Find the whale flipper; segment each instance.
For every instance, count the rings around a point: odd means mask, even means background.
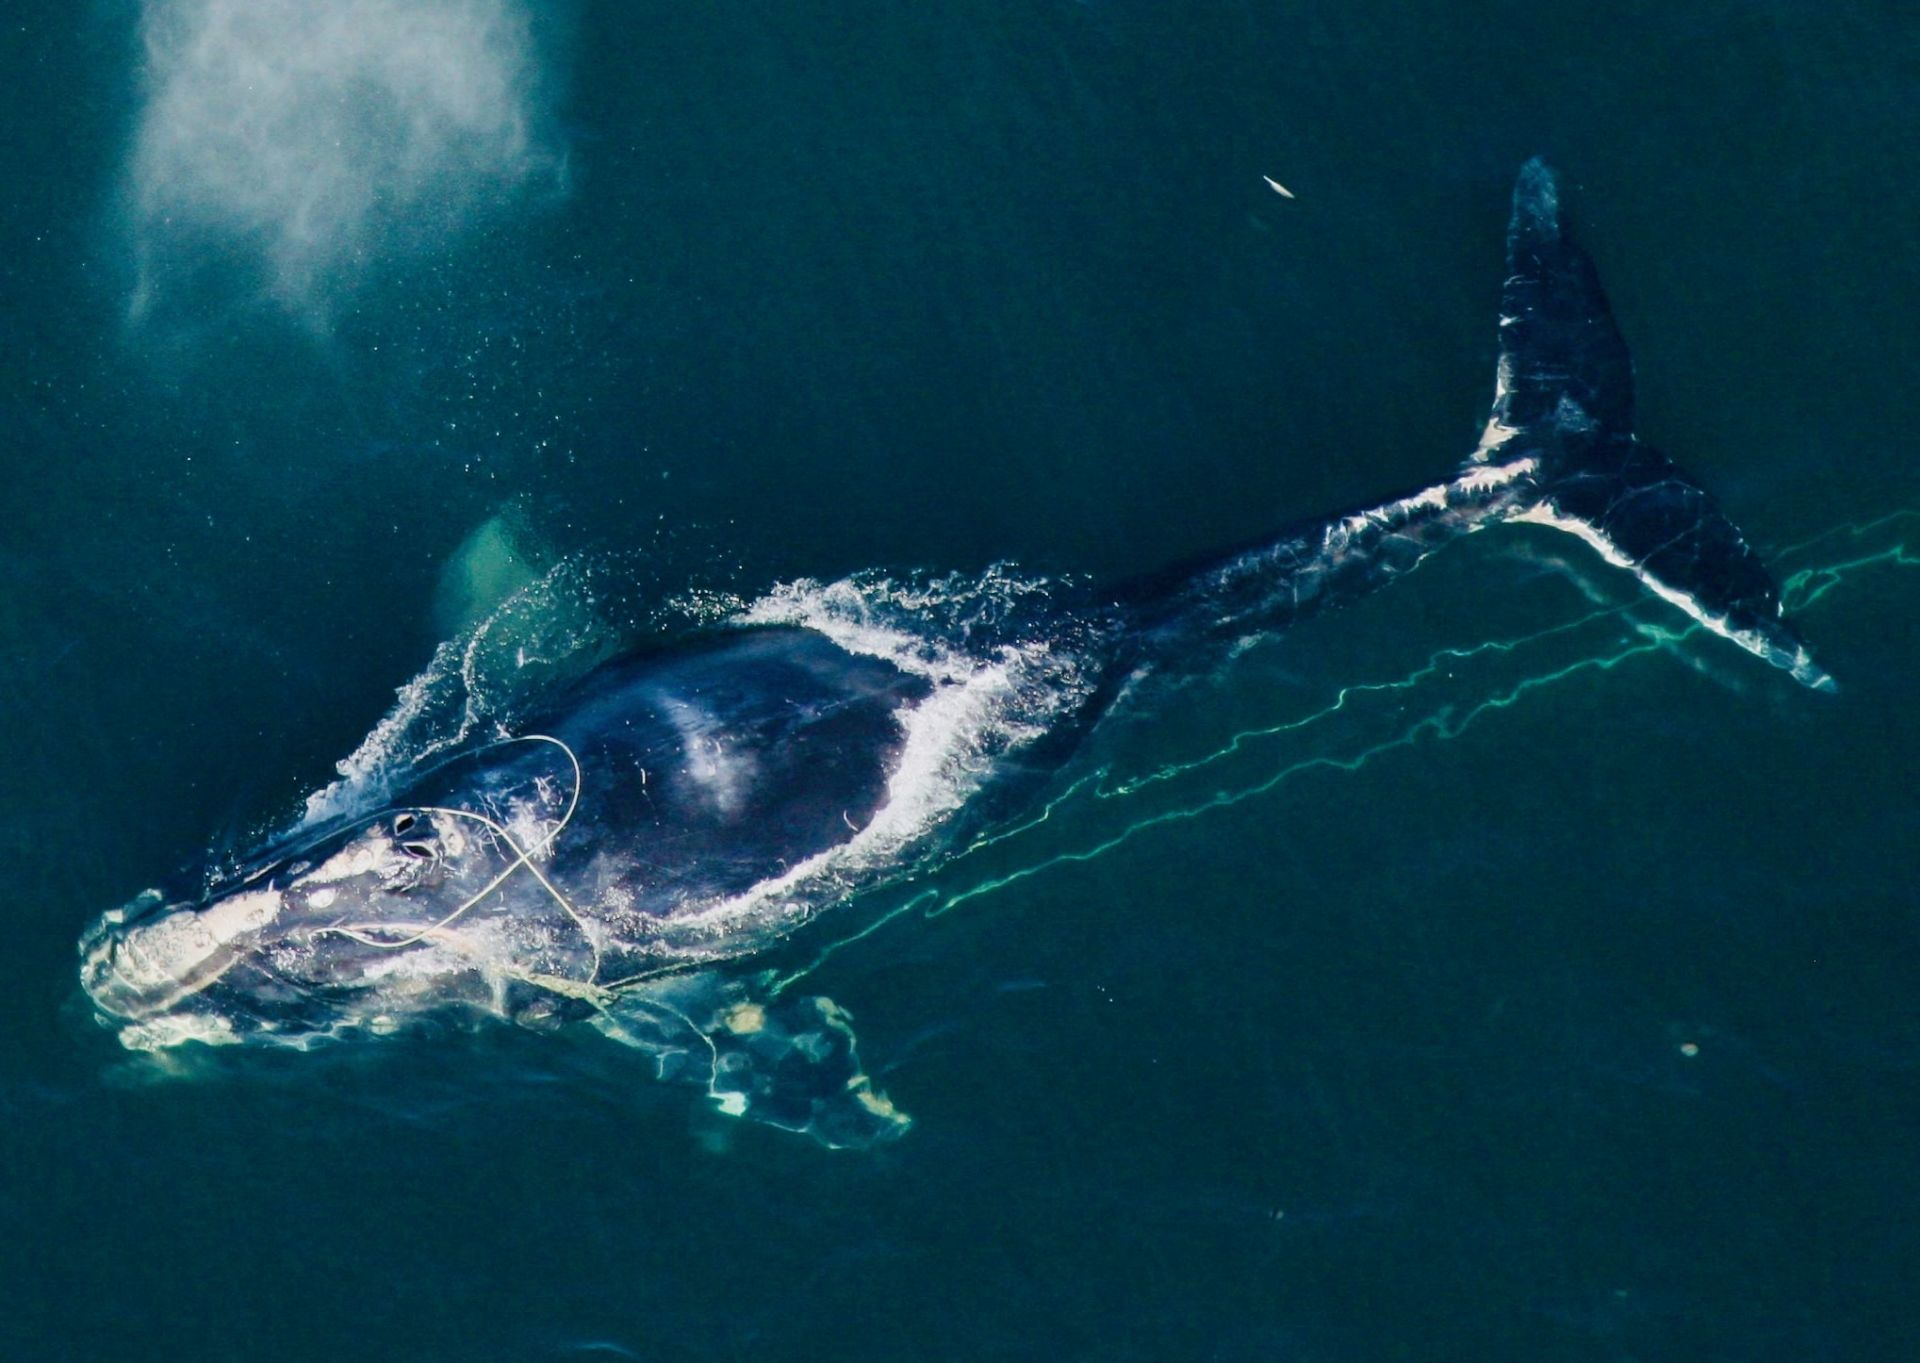
[[[1508,275],[1503,289],[1498,375],[1491,419],[1468,468],[1532,459],[1540,497],[1506,512],[1505,518],[1548,525],[1578,535],[1614,564],[1633,571],[1651,590],[1698,621],[1818,690],[1834,690],[1835,684],[1784,620],[1778,586],[1757,554],[1698,482],[1634,434],[1633,366],[1591,261],[1567,229],[1556,175],[1536,157],[1523,166],[1516,183],[1507,245]]]
[[[623,994],[600,1010],[594,1024],[607,1036],[654,1056],[660,1079],[702,1087],[718,1111],[809,1135],[830,1148],[864,1148],[902,1135],[911,1124],[861,1069],[849,1013],[824,996],[757,996],[743,982],[708,973],[663,977]]]

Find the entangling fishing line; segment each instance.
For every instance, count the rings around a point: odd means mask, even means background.
[[[487,828],[515,855],[512,861],[481,889],[443,917],[397,940],[372,936],[386,925],[375,924],[335,925],[319,931],[337,933],[366,946],[391,951],[411,946],[438,934],[479,904],[522,868],[529,872],[578,927],[593,950],[594,964],[587,983],[597,980],[601,962],[600,944],[589,923],[533,861],[534,856],[549,849],[577,812],[584,779],[579,758],[564,741],[540,733],[503,738],[488,748],[523,742],[544,742],[559,748],[567,757],[573,769],[574,781],[567,808],[555,826],[530,847],[522,848],[509,831],[497,821],[476,811],[432,805],[413,806],[423,811],[472,820]],[[360,822],[370,823],[386,816],[385,809]]]

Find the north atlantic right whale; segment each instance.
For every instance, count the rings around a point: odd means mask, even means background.
[[[348,803],[304,820],[233,865],[196,869],[105,914],[80,938],[80,981],[99,1018],[129,1049],[157,1051],[189,1043],[291,1045],[391,1033],[427,1017],[503,1019],[541,1028],[582,1021],[649,1054],[661,1078],[698,1085],[722,1111],[809,1133],[831,1145],[862,1145],[900,1133],[908,1122],[863,1074],[846,1015],[827,1000],[761,993],[727,964],[755,957],[836,903],[904,876],[1010,816],[1135,678],[1215,663],[1230,647],[1382,586],[1454,539],[1505,522],[1535,522],[1571,532],[1682,612],[1817,691],[1835,687],[1785,619],[1775,579],[1701,485],[1635,435],[1632,366],[1590,261],[1568,232],[1554,174],[1537,158],[1522,168],[1513,195],[1495,398],[1483,437],[1451,478],[1078,600],[1006,577],[920,600],[895,587],[883,619],[857,584],[788,584],[716,621],[593,668],[528,712],[353,789]]]

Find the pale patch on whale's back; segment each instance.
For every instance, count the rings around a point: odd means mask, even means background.
[[[655,699],[674,729],[682,745],[682,772],[723,816],[730,817],[738,813],[746,801],[754,781],[756,766],[752,756],[731,739],[716,716],[702,706],[661,691]]]

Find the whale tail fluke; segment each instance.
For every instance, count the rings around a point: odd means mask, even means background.
[[[1836,688],[1783,617],[1778,584],[1742,535],[1697,482],[1635,434],[1632,364],[1591,260],[1567,229],[1557,176],[1538,156],[1522,166],[1515,187],[1507,246],[1508,272],[1502,295],[1498,373],[1490,423],[1462,478],[1529,460],[1536,496],[1510,501],[1503,518],[1544,524],[1573,533],[1694,619],[1820,691]]]
[[[1499,329],[1500,351],[1492,412],[1478,446],[1453,479],[1369,506],[1296,525],[1241,547],[1123,583],[1118,597],[1134,623],[1120,673],[1143,666],[1187,668],[1250,635],[1291,625],[1307,615],[1376,590],[1454,539],[1499,522],[1530,521],[1574,534],[1688,616],[1819,691],[1836,688],[1783,617],[1779,587],[1758,555],[1697,481],[1636,435],[1632,362],[1591,260],[1568,229],[1558,177],[1542,159],[1523,165],[1514,190]]]
[[[1563,400],[1578,408],[1585,420],[1601,428],[1631,434],[1634,422],[1633,368],[1624,340],[1615,324],[1592,261],[1565,230],[1556,175],[1537,157],[1523,165],[1516,182],[1507,246],[1508,272],[1501,299],[1499,371],[1488,436],[1476,458],[1496,447],[1501,432],[1512,433],[1557,420]]]

